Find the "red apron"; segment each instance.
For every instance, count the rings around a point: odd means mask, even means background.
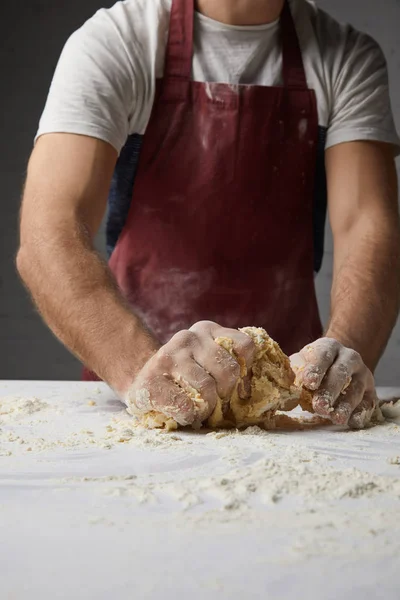
[[[322,335],[314,285],[313,258],[313,198],[318,130],[318,117],[315,92],[308,89],[298,40],[288,1],[284,6],[280,21],[283,65],[283,85],[274,87],[195,82],[191,80],[193,41],[194,0],[173,0],[163,80],[158,81],[153,109],[143,142],[128,218],[110,260],[110,267],[121,289],[133,308],[163,344],[175,333],[205,318],[226,327],[261,326],[290,354]]]

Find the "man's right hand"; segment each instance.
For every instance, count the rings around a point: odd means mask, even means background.
[[[153,411],[159,412],[183,426],[202,421],[208,418],[215,408],[218,398],[226,398],[232,393],[240,376],[239,360],[250,370],[254,358],[255,346],[250,337],[239,331],[222,327],[215,323],[207,321],[201,321],[192,326],[189,330],[183,330],[174,335],[171,340],[159,349],[148,361],[141,370],[123,399],[137,415]],[[233,340],[233,351],[238,360],[232,357],[230,353],[215,342],[218,337],[227,337]],[[204,402],[197,404],[186,392],[197,391]]]

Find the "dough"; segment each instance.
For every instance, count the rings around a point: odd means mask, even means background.
[[[224,428],[241,428],[252,425],[257,425],[266,429],[275,428],[274,420],[276,411],[290,411],[300,403],[306,411],[310,408],[312,398],[310,394],[295,385],[295,376],[291,368],[289,359],[283,352],[280,347],[267,333],[263,328],[246,327],[239,330],[252,338],[256,346],[256,352],[250,375],[250,383],[251,391],[250,396],[246,401],[240,398],[239,391],[246,385],[245,380],[247,373],[246,365],[241,364],[241,376],[235,389],[230,398],[220,398],[211,416],[202,424],[211,429]],[[178,425],[174,420],[154,411],[144,415],[141,419],[141,424],[149,428],[177,429]],[[226,350],[235,357],[232,338],[220,337],[214,341]],[[186,392],[200,408],[204,403],[198,391],[184,387]]]

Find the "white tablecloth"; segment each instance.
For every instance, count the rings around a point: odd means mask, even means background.
[[[38,382],[1,382],[0,387],[0,598],[21,600],[90,599],[250,599],[254,598],[291,599],[398,599],[400,595],[400,433],[394,410],[391,421],[363,432],[350,432],[332,428],[314,428],[298,431],[233,433],[225,435],[203,432],[150,433],[134,427],[130,418],[105,384]],[[383,389],[380,396],[400,396],[400,390]]]

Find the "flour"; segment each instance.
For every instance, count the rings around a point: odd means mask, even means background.
[[[61,428],[51,426],[55,418],[65,419],[62,410],[37,398],[6,397],[0,399],[0,455],[3,461],[19,453],[34,456],[44,452],[77,451],[87,448],[97,448],[103,451],[117,451],[121,448],[153,453],[155,462],[163,455],[170,457],[164,470],[144,474],[136,470],[134,460],[130,471],[120,474],[104,472],[98,476],[66,477],[59,482],[64,490],[83,487],[103,496],[124,498],[140,505],[150,505],[155,508],[168,506],[167,510],[176,515],[179,521],[233,523],[243,519],[255,521],[271,507],[294,507],[303,511],[319,510],[327,522],[332,506],[386,499],[398,503],[400,495],[399,457],[391,450],[392,457],[385,460],[389,474],[378,475],[355,468],[340,468],[340,446],[347,450],[357,448],[361,454],[377,428],[364,431],[335,433],[336,439],[324,438],[323,451],[310,450],[302,438],[291,438],[291,434],[276,433],[252,426],[244,430],[203,431],[196,433],[181,430],[173,434],[141,428],[135,419],[121,411],[111,418],[106,413],[97,422],[92,411],[96,405],[85,402],[86,425],[60,435]],[[383,438],[398,435],[399,429],[395,423],[387,422],[378,426],[384,433]],[[318,420],[312,419],[299,424],[299,429],[319,427]],[[178,462],[189,461],[183,468],[174,467],[174,456]],[[80,423],[80,418],[74,416],[74,423]],[[47,423],[47,429],[40,428]]]
[[[389,419],[395,419],[400,417],[400,399],[394,399],[393,401],[387,402],[382,403],[380,407],[384,418]]]
[[[6,396],[0,398],[0,457],[8,457],[13,455],[13,451],[9,446],[15,444],[23,445],[27,442],[8,428],[14,424],[17,424],[23,421],[29,425],[42,421],[41,414],[51,409],[47,403],[36,397],[26,397]],[[44,444],[45,446],[45,440],[38,439],[34,441],[37,448]],[[32,449],[28,443],[25,450],[30,453]],[[7,447],[3,446],[6,441]]]
[[[70,450],[96,447],[100,449],[108,450],[126,444],[141,448],[170,448],[181,439],[177,436],[145,430],[140,427],[135,419],[124,413],[119,417],[112,418],[109,423],[93,430],[84,428],[65,433],[62,437],[57,436],[51,426],[56,416],[63,415],[62,410],[37,398],[10,397],[0,398],[0,456],[10,456],[16,453],[31,453],[38,454],[49,451]],[[46,436],[38,434],[46,424]],[[96,406],[95,401],[90,401],[86,404],[92,407]],[[186,445],[190,446],[192,442],[188,441]]]
[[[174,502],[178,511],[199,510],[206,503],[217,507],[219,511],[231,514],[234,520],[238,515],[261,507],[295,501],[296,505],[311,508],[328,505],[333,501],[342,501],[358,499],[371,499],[377,496],[388,495],[400,498],[400,478],[371,474],[355,468],[340,469],[330,466],[328,457],[297,444],[282,447],[274,442],[274,434],[253,426],[244,432],[223,432],[224,436],[214,432],[206,436],[218,450],[227,466],[221,475],[210,476],[200,471],[190,476],[186,473],[180,477],[160,474],[156,478],[142,475],[107,476],[96,478],[72,478],[63,482],[79,484],[97,484],[103,494],[133,498],[142,504],[149,503],[156,505],[166,500]],[[262,449],[264,457],[236,468],[237,459],[242,456],[241,442],[245,442],[248,449],[249,441],[255,455]],[[177,442],[186,445],[185,439],[180,438],[169,441],[169,445]],[[159,435],[165,442],[169,435]],[[146,437],[140,440],[146,445]]]
[[[0,398],[0,425],[24,419],[49,408],[49,404],[35,397],[30,398],[10,396]]]

